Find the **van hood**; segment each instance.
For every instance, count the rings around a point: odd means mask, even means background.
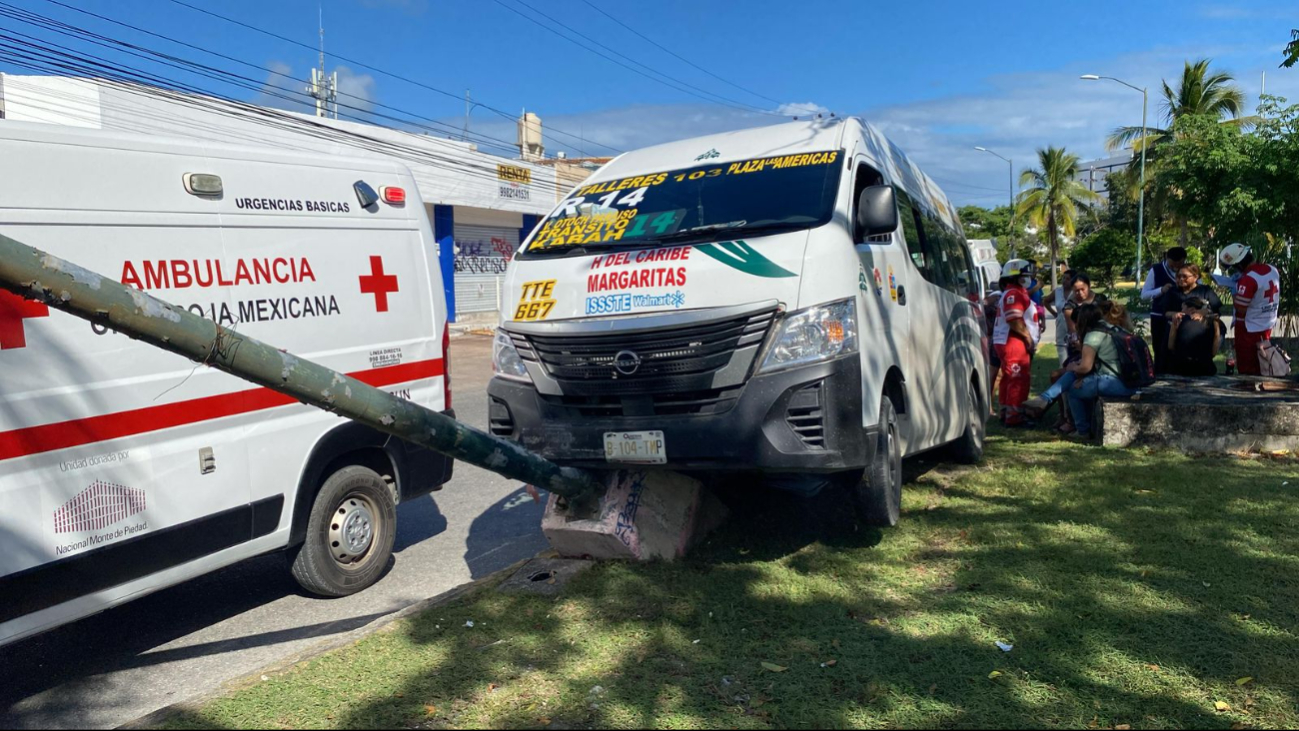
[[[791,309],[796,305],[809,232],[805,230],[758,237],[715,242],[657,246],[641,249],[594,253],[583,256],[513,259],[506,278],[507,292],[503,293],[502,318],[504,322],[534,322],[630,315],[721,307],[776,299]]]

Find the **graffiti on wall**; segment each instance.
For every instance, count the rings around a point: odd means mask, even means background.
[[[503,274],[514,253],[514,249],[506,239],[497,237],[491,237],[487,239],[478,238],[474,239],[456,239],[455,271],[468,274]]]

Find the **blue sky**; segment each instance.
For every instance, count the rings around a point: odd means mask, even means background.
[[[971,148],[981,144],[1014,159],[1016,171],[1031,162],[1036,147],[1062,144],[1085,160],[1105,156],[1104,137],[1115,125],[1140,123],[1140,95],[1112,82],[1080,82],[1079,73],[1109,74],[1152,89],[1151,122],[1159,122],[1158,81],[1179,75],[1183,60],[1205,56],[1236,76],[1254,105],[1264,70],[1269,91],[1299,101],[1299,69],[1277,69],[1281,50],[1299,19],[1294,3],[1096,2],[1085,4],[916,2],[709,0],[615,3],[593,0],[595,6],[714,75],[707,74],[650,44],[580,0],[186,0],[197,5],[314,46],[318,5],[323,5],[327,50],[456,94],[469,88],[474,99],[514,114],[524,107],[541,115],[548,130],[564,130],[587,141],[553,136],[548,148],[605,153],[674,139],[780,121],[774,112],[802,108],[861,115],[880,126],[938,180],[956,203],[998,204],[1007,198],[1006,163]],[[6,0],[20,7],[103,33],[260,78],[271,92],[287,80],[266,70],[305,80],[316,59],[311,51],[190,10],[167,0],[60,0],[79,7],[245,61],[260,69],[238,66],[76,13],[45,0]],[[346,62],[330,59],[356,106],[386,105],[458,127],[463,123],[464,103]],[[538,11],[673,80],[740,103],[735,106],[711,102],[654,81],[564,40],[509,9],[555,26]],[[514,124],[478,106],[471,115],[471,131],[511,142]],[[265,93],[216,87],[239,98],[276,101]],[[0,28],[27,29],[1,17]],[[0,71],[24,72],[1,60]],[[598,49],[635,69],[635,63]]]

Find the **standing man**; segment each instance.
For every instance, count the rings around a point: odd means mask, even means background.
[[[1031,361],[1036,339],[1031,318],[1035,316],[1035,307],[1025,287],[1031,266],[1026,260],[1015,259],[1005,263],[999,283],[1002,293],[997,310],[997,318],[993,334],[994,347],[1001,364],[1001,377],[999,395],[1002,422],[1007,426],[1020,426],[1026,423],[1023,405],[1028,398],[1031,385]]]
[[[1165,315],[1167,311],[1164,300],[1166,295],[1177,287],[1177,273],[1184,264],[1187,257],[1187,250],[1182,247],[1173,247],[1167,251],[1164,260],[1150,269],[1140,295],[1142,299],[1152,301],[1150,316],[1151,322],[1151,346],[1153,351],[1155,374],[1161,374],[1165,372],[1168,360],[1167,344],[1170,326]]]
[[[1256,260],[1250,247],[1236,242],[1223,249],[1220,258],[1223,265],[1241,274],[1234,293],[1234,320],[1233,324],[1236,356],[1239,373],[1243,375],[1261,375],[1258,353],[1258,344],[1270,338],[1271,331],[1277,321],[1280,292],[1279,284],[1280,276],[1277,268]]]

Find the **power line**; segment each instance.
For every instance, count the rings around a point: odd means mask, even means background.
[[[66,47],[47,42],[29,43],[0,32],[0,39],[11,44],[10,48],[0,47],[0,60],[8,60],[21,67],[46,72],[100,77],[101,82],[135,95],[160,98],[166,101],[196,108],[218,115],[255,123],[331,142],[452,171],[462,176],[494,181],[497,176],[495,167],[468,164],[464,161],[339,129],[314,121],[314,117],[302,117],[218,96],[190,96],[165,87],[141,84],[158,84],[159,78],[152,74],[101,59],[65,53]],[[549,187],[557,193],[568,189],[548,181],[537,187]],[[176,122],[172,119],[154,117],[159,121]],[[187,84],[172,81],[183,89]],[[14,48],[15,43],[28,49]],[[205,90],[190,93],[205,94]],[[114,68],[127,70],[125,74]]]
[[[58,0],[44,0],[49,3],[125,28],[244,66],[292,81],[299,81],[295,77],[254,63],[153,32],[147,29],[106,16],[72,6]],[[462,134],[461,128],[386,104],[345,92],[339,91],[338,95],[402,114],[419,121],[415,122],[369,111],[362,107],[354,105],[343,105],[358,112],[404,124],[410,124],[437,133],[453,132],[458,136]],[[479,133],[474,133],[471,140],[486,147],[513,152],[518,147],[511,142]],[[134,44],[78,29],[79,31],[116,44],[155,53]],[[23,9],[23,12],[52,23],[57,23],[66,28],[77,28]],[[574,150],[586,156],[591,156],[582,149],[572,146]],[[0,6],[13,7],[7,3],[0,2]],[[265,89],[257,90],[265,93]]]
[[[316,47],[239,20],[213,12],[181,0],[168,0],[175,4],[290,44],[305,48],[314,52],[319,51]],[[416,86],[459,101],[464,101],[461,95],[382,69],[361,61],[349,58],[327,50],[326,54],[337,60]],[[624,152],[624,150],[577,136],[554,127],[548,127],[549,132],[590,144],[618,153]],[[509,120],[514,121],[514,116],[486,103],[478,102],[481,106]]]
[[[739,90],[771,102],[779,106],[782,102],[746,88],[728,80],[698,65],[655,41],[588,0],[582,0],[585,4],[652,45],[669,54],[681,61],[702,72]]]
[[[718,95],[661,72],[634,59],[574,29],[570,26],[521,0],[512,0],[517,4],[546,19],[560,28],[650,72],[646,73],[583,43],[528,15],[501,0],[494,0],[497,4],[560,37],[623,68],[660,84],[711,103],[719,104],[752,113],[754,112],[776,116],[785,116],[774,112]]]

